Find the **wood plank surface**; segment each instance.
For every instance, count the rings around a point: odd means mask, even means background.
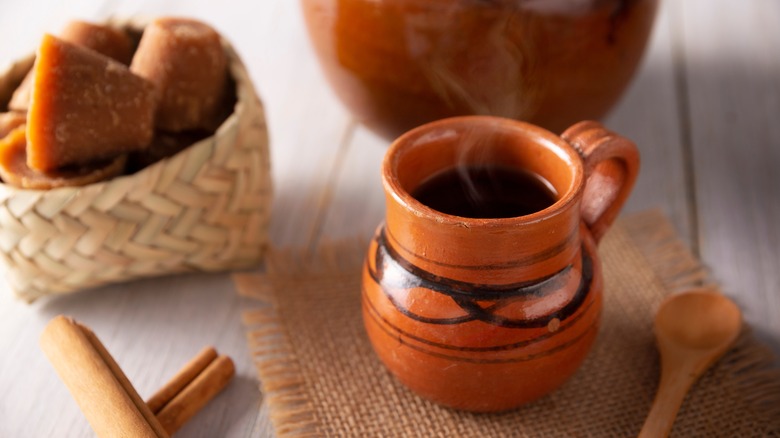
[[[645,58],[633,82],[621,100],[604,121],[605,125],[614,131],[634,141],[640,149],[642,161],[640,175],[624,211],[638,211],[650,208],[662,208],[671,219],[681,236],[691,244],[691,220],[689,198],[685,188],[687,177],[684,155],[682,133],[680,128],[681,110],[677,96],[673,19],[670,1],[662,1],[659,9],[655,26]]]
[[[766,339],[774,344],[776,351],[780,351],[780,139],[780,2],[769,0],[741,2],[703,0],[690,0],[674,4],[681,26],[681,44],[685,54],[686,91],[690,106],[690,128],[701,257],[724,287],[725,292],[737,298],[746,311],[746,317]]]

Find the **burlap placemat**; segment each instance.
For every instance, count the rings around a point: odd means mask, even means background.
[[[659,303],[667,293],[708,282],[706,272],[676,237],[669,223],[658,212],[636,215],[621,221],[604,239],[600,248],[606,283],[603,322],[596,345],[577,374],[558,391],[517,410],[499,414],[471,414],[442,408],[414,395],[394,379],[375,356],[362,327],[360,300],[360,269],[366,246],[359,244],[326,245],[318,255],[277,251],[268,260],[268,274],[236,276],[237,285],[242,294],[261,300],[265,305],[244,315],[252,350],[276,433],[280,436],[408,436],[412,437],[637,436],[653,399],[659,375],[658,359],[652,332],[652,319]],[[771,367],[772,355],[754,340],[746,328],[734,348],[694,386],[677,418],[672,436],[693,437],[717,437],[780,436],[780,373]]]

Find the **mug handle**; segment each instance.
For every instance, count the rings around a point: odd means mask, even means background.
[[[638,149],[633,142],[615,133],[608,130],[596,121],[582,121],[568,128],[561,137],[571,145],[583,159],[585,174],[585,183],[581,210],[583,219],[588,226],[597,244],[612,224],[629,195],[638,176],[640,159]]]

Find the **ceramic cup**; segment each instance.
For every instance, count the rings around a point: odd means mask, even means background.
[[[418,127],[397,139],[385,155],[382,172],[387,207],[386,218],[370,244],[363,274],[362,310],[366,331],[379,358],[400,381],[423,397],[454,408],[476,411],[508,410],[542,396],[563,384],[582,363],[596,336],[602,305],[602,276],[596,246],[613,221],[630,192],[639,170],[639,155],[634,143],[609,131],[596,122],[580,122],[558,136],[537,126],[513,120],[486,116],[469,116],[442,120]],[[416,200],[411,194],[430,177],[448,169],[465,165],[501,165],[532,172],[547,180],[556,193],[553,205],[520,217],[478,219],[444,214]]]

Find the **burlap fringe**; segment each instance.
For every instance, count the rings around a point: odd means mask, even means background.
[[[648,264],[657,275],[667,290],[674,292],[700,287],[717,287],[709,272],[691,252],[684,242],[679,237],[676,231],[661,210],[652,210],[627,216],[620,221],[637,247],[647,260]]]
[[[659,209],[631,215],[622,220],[622,224],[661,282],[670,292],[678,292],[688,289],[702,287],[719,289],[708,269],[696,258],[677,234],[673,226]],[[732,372],[731,376],[734,380],[734,385],[744,390],[743,394],[750,394],[750,403],[765,412],[769,419],[780,417],[780,370],[774,353],[766,346],[756,341],[750,326],[744,324],[739,337],[732,348],[721,360]]]
[[[258,372],[267,378],[261,383],[263,392],[271,408],[270,416],[278,437],[305,437],[324,436],[324,430],[306,392],[305,383],[300,371],[299,359],[290,342],[274,303],[273,291],[287,282],[300,282],[300,275],[331,277],[341,275],[354,275],[362,260],[366,246],[365,242],[358,239],[331,244],[323,244],[317,251],[271,250],[266,261],[266,270],[270,276],[236,275],[234,279],[240,294],[262,301],[267,307],[245,312],[244,323],[249,330],[248,339]],[[631,238],[666,288],[673,292],[699,287],[717,287],[708,271],[690,251],[661,211],[651,211],[631,215],[622,221]],[[770,349],[756,342],[749,327],[745,326],[734,347],[722,360],[732,369],[736,385],[751,395],[750,402],[758,409],[764,410],[769,417],[780,416],[780,370]],[[266,284],[270,277],[274,284]]]
[[[268,403],[275,408],[270,410],[271,421],[278,436],[313,437],[322,435],[314,409],[305,390],[305,383],[301,374],[298,359],[274,307],[270,304],[268,307],[245,312],[243,318],[244,324],[251,330],[248,336],[248,341],[257,371],[267,378],[261,382],[263,393]]]
[[[355,239],[322,244],[316,250],[304,251],[289,249],[273,249],[266,255],[265,268],[268,274],[272,274],[272,284],[266,283],[269,277],[249,274],[234,274],[233,279],[239,294],[262,302],[265,307],[244,312],[243,323],[248,329],[248,342],[258,373],[266,377],[261,382],[262,391],[271,407],[270,418],[278,437],[318,437],[324,435],[319,420],[307,394],[298,359],[278,314],[273,291],[284,287],[286,283],[299,284],[301,272],[310,279],[320,277],[322,282],[340,276],[354,276],[361,265],[367,244],[365,240]]]
[[[731,370],[736,385],[744,390],[744,394],[748,394],[748,402],[763,413],[769,418],[780,418],[780,370],[773,352],[764,345],[757,342],[749,326],[745,325],[733,348],[722,360]]]

